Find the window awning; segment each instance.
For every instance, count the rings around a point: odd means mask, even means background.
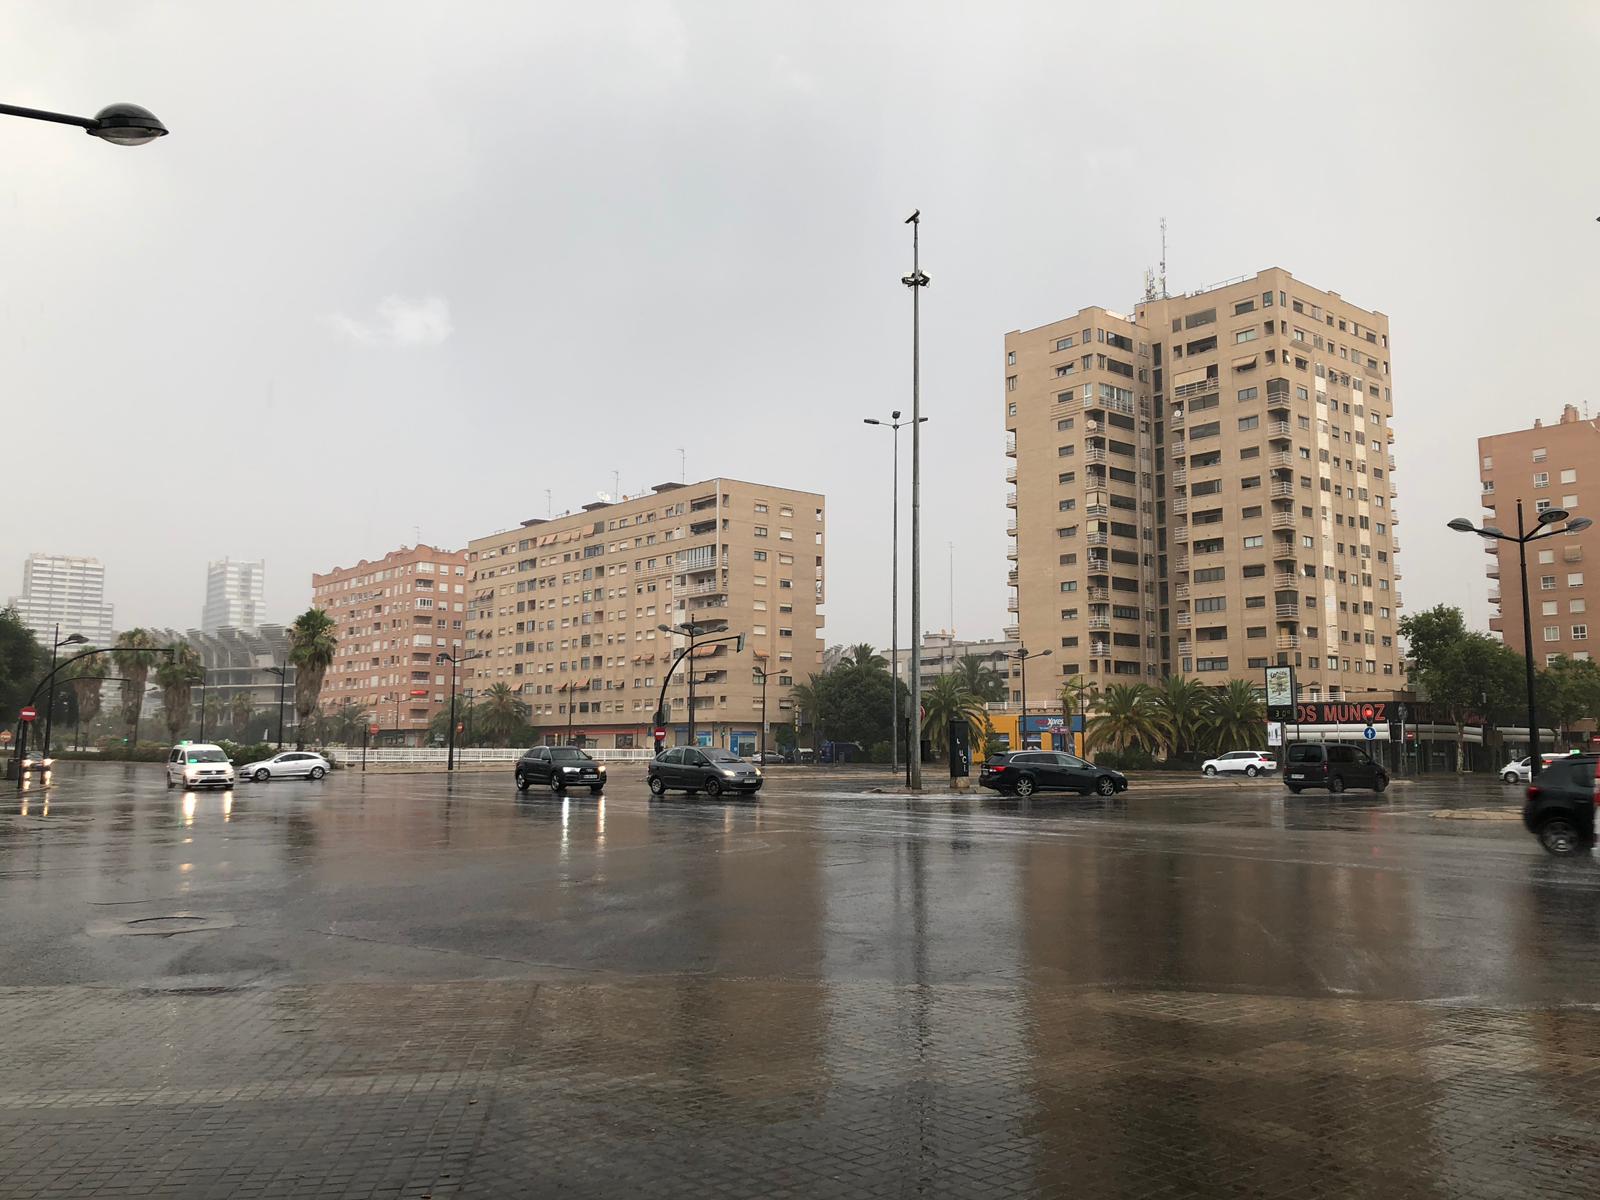
[[[1258,356],[1254,354],[1234,359],[1232,363],[1233,370],[1245,370],[1254,369],[1257,364]]]
[[[1173,379],[1173,387],[1184,387],[1203,382],[1206,377],[1206,368],[1202,367],[1176,374]]]

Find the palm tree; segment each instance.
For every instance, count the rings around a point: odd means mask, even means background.
[[[496,683],[485,692],[479,705],[478,726],[485,740],[503,745],[522,740],[521,735],[527,731],[529,706],[514,690],[504,683]]]
[[[90,655],[94,647],[84,646],[80,651],[81,659],[63,672],[63,679],[73,691],[79,730],[85,724],[91,724],[101,711],[103,699],[104,668],[98,656]]]
[[[360,740],[368,724],[366,711],[354,701],[346,700],[330,715],[329,724],[330,736],[335,740],[347,745],[353,745]]]
[[[814,731],[813,744],[820,739],[815,735],[820,732],[820,704],[824,683],[824,674],[812,673],[806,683],[793,685],[790,694],[796,716],[796,747],[799,748],[801,729],[808,726]]]
[[[332,662],[337,644],[334,620],[323,610],[313,607],[296,618],[289,631],[289,661],[296,666],[295,705],[301,726],[305,724],[316,709],[325,673]],[[297,727],[297,748],[303,749],[305,730]]]
[[[870,643],[860,643],[848,648],[841,660],[844,665],[871,670],[884,670],[887,666],[887,660],[876,652]]]
[[[1205,731],[1209,696],[1207,689],[1197,681],[1178,675],[1168,677],[1152,690],[1150,699],[1160,733],[1159,745],[1169,757],[1179,755],[1197,748]]]
[[[228,706],[228,714],[235,734],[242,739],[246,733],[249,722],[254,712],[254,699],[245,689],[235,694]]]
[[[1097,698],[1098,713],[1088,724],[1086,742],[1089,749],[1105,748],[1119,751],[1135,746],[1146,748],[1161,743],[1162,732],[1151,698],[1151,688],[1144,684],[1111,684]]]
[[[1006,684],[1004,677],[991,665],[977,654],[966,654],[959,660],[953,673],[966,690],[986,702],[999,702],[1005,698]]]
[[[923,692],[923,705],[927,713],[922,725],[922,733],[931,740],[935,749],[942,751],[948,746],[948,727],[954,721],[965,719],[971,728],[975,741],[982,735],[987,714],[982,699],[967,689],[957,674],[937,676]]]
[[[177,643],[172,648],[174,652],[156,668],[156,681],[162,687],[165,720],[171,741],[177,743],[192,716],[191,696],[193,684],[204,681],[204,667],[198,652],[185,643]]]
[[[154,652],[158,647],[150,633],[142,628],[136,627],[120,633],[114,645],[112,657],[121,678],[120,690],[123,717],[128,727],[128,742],[130,749],[136,749],[138,730],[145,688],[151,668],[156,664],[158,657]]]
[[[1258,742],[1264,730],[1266,717],[1265,706],[1254,685],[1248,681],[1236,679],[1209,694],[1207,709],[1207,742],[1215,753],[1250,747]]]

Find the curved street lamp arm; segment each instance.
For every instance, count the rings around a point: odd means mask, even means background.
[[[0,115],[9,115],[24,118],[71,125],[91,130],[98,128],[100,123],[98,119],[82,117],[12,105],[0,104]]]
[[[86,657],[98,654],[114,653],[117,647],[108,647],[82,652],[62,661],[37,684],[30,695],[29,704],[32,705],[38,694],[60,670],[72,663]],[[171,648],[148,648],[151,653],[175,654],[175,650]]]

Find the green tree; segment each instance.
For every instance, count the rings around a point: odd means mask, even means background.
[[[841,665],[873,671],[884,671],[887,666],[887,660],[875,651],[870,643],[859,643],[849,648],[841,660]]]
[[[156,683],[162,688],[165,721],[171,742],[178,742],[192,717],[192,689],[195,684],[204,681],[204,667],[199,654],[193,647],[181,642],[173,645],[171,653],[156,668]]]
[[[996,703],[1005,700],[1006,682],[1002,674],[980,656],[975,654],[967,654],[957,661],[954,673],[966,690],[987,703]]]
[[[20,708],[26,704],[33,689],[49,670],[49,654],[40,647],[31,630],[23,623],[14,607],[0,608],[0,722],[8,727],[15,723]]]
[[[74,696],[79,725],[91,725],[100,713],[103,702],[104,679],[107,672],[107,655],[88,655],[93,647],[83,646],[76,648],[80,658],[62,671],[59,677],[67,683]]]
[[[1150,690],[1148,699],[1159,733],[1159,748],[1170,757],[1187,753],[1199,747],[1205,732],[1209,699],[1208,690],[1199,682],[1180,675],[1172,675]]]
[[[1457,769],[1464,772],[1467,766],[1465,728],[1472,717],[1482,715],[1502,722],[1515,719],[1516,712],[1525,712],[1525,703],[1517,700],[1523,678],[1523,658],[1488,635],[1469,632],[1453,642],[1444,642],[1430,649],[1428,664],[1411,675],[1419,692],[1456,726],[1458,751]]]
[[[359,743],[368,724],[367,713],[360,705],[353,701],[347,700],[339,704],[327,718],[328,726],[327,733],[330,740],[346,745],[354,745]]]
[[[477,706],[475,733],[484,741],[496,746],[507,746],[524,742],[529,732],[528,724],[529,706],[514,690],[504,683],[496,683],[486,691]]]
[[[242,740],[255,710],[254,700],[247,690],[239,690],[228,704],[228,714],[235,736]]]
[[[1148,750],[1162,744],[1163,732],[1148,684],[1113,684],[1104,689],[1098,697],[1097,712],[1088,724],[1086,742],[1089,749],[1108,749],[1120,751],[1136,746]]]
[[[1216,754],[1261,745],[1265,730],[1266,711],[1264,701],[1250,681],[1236,679],[1209,693],[1205,717],[1205,742],[1207,747]]]
[[[972,741],[980,746],[987,714],[982,699],[966,689],[959,677],[955,673],[936,677],[924,691],[922,704],[927,714],[922,724],[922,734],[929,739],[936,751],[944,752],[948,746],[948,728],[952,722],[965,719],[970,727]]]
[[[130,751],[137,748],[138,732],[145,689],[151,670],[162,656],[157,653],[159,647],[152,635],[143,628],[136,627],[120,633],[114,645],[112,656],[121,680],[120,687],[123,720],[128,731],[127,740]]]
[[[333,660],[337,645],[335,622],[324,610],[312,607],[295,619],[289,630],[289,660],[296,668],[295,705],[299,720],[297,731],[297,748],[303,749],[307,722],[316,708],[324,677]]]
[[[820,712],[820,698],[826,679],[832,672],[812,673],[807,682],[793,685],[790,695],[794,707],[797,743],[804,731],[811,730],[813,746],[817,746],[821,739]]]
[[[909,713],[909,693],[905,686],[892,680],[887,671],[867,665],[854,665],[826,674],[814,686],[821,722],[832,740],[857,742],[868,748],[889,742],[891,736],[893,692],[898,690],[900,697],[899,712]]]
[[[1583,720],[1600,716],[1600,666],[1591,660],[1575,660],[1559,655],[1536,678],[1536,694],[1541,724],[1548,722],[1560,732],[1562,744],[1569,747],[1573,741],[1573,726]]]
[[[1460,608],[1442,604],[1427,610],[1403,617],[1399,625],[1399,632],[1408,644],[1408,672],[1415,687],[1419,674],[1439,662],[1444,654],[1466,637],[1468,633]]]

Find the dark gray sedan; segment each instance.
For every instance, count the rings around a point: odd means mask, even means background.
[[[753,793],[761,788],[764,779],[759,768],[724,749],[714,748],[676,747],[665,751],[651,762],[647,769],[648,784],[653,794],[660,796],[670,789],[682,790],[692,794],[703,791],[710,796],[717,796],[727,792]]]

